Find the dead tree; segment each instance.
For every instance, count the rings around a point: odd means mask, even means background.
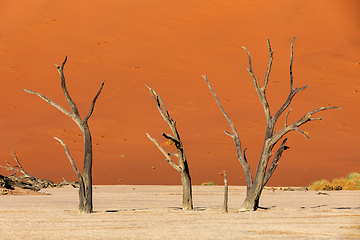
[[[77,188],[79,184],[76,182],[69,182],[64,177],[62,182],[56,184],[49,180],[36,177],[27,172],[23,167],[18,158],[14,149],[11,153],[13,158],[17,165],[13,166],[8,162],[6,162],[6,166],[0,166],[1,167],[9,171],[13,171],[13,173],[9,175],[4,177],[5,176],[0,177],[2,181],[0,180],[3,184],[0,183],[0,187],[2,187],[13,190],[15,186],[24,189],[29,189],[34,191],[38,191],[45,188],[54,187],[62,187],[67,185],[71,185],[75,188]]]
[[[224,177],[224,201],[222,211],[224,212],[228,212],[228,182],[225,170],[223,171]]]
[[[44,188],[53,187],[57,186],[51,181],[46,179],[38,178],[25,171],[18,158],[14,149],[11,153],[15,162],[17,163],[17,166],[13,166],[8,162],[6,162],[7,166],[0,166],[1,167],[7,169],[5,170],[13,171],[13,173],[8,176],[4,177],[9,185],[12,187],[16,187],[38,191]],[[23,175],[18,176],[19,173]]]
[[[210,90],[231,128],[232,133],[225,131],[226,134],[233,138],[236,147],[238,160],[239,160],[244,170],[247,188],[246,198],[240,210],[243,211],[255,211],[259,206],[259,201],[263,188],[274,172],[284,151],[290,147],[285,145],[287,140],[284,136],[291,131],[297,131],[304,135],[308,140],[309,138],[304,131],[299,130],[299,127],[308,122],[316,120],[320,120],[323,118],[312,118],[312,115],[323,110],[334,109],[340,109],[337,107],[322,107],[306,113],[305,115],[295,122],[289,125],[287,121],[291,109],[289,107],[295,95],[300,92],[306,89],[309,85],[299,88],[293,88],[293,75],[292,71],[293,59],[293,44],[296,37],[294,37],[291,43],[290,52],[290,91],[288,96],[284,103],[274,115],[271,115],[268,101],[266,95],[266,90],[273,60],[273,51],[271,48],[269,39],[267,40],[269,55],[269,61],[263,85],[261,86],[258,80],[253,73],[250,54],[245,47],[243,47],[247,54],[249,62],[249,66],[248,71],[251,76],[257,93],[264,109],[266,121],[266,129],[262,152],[258,164],[255,176],[255,178],[253,179],[245,152],[246,152],[246,148],[242,150],[241,142],[234,125],[226,113],[211,86],[206,76],[203,76],[207,83]],[[279,131],[275,131],[275,126],[279,118],[288,107],[289,109],[285,116],[285,122],[283,128]],[[281,139],[282,142],[274,154],[272,151],[274,147]],[[272,155],[274,156],[270,165],[268,166],[269,161]]]
[[[176,126],[176,122],[170,116],[160,96],[152,89],[147,85],[146,85],[149,89],[159,111],[162,117],[168,124],[173,134],[173,136],[169,134],[162,132],[162,136],[170,141],[174,143],[177,149],[177,153],[169,153],[164,150],[161,146],[156,139],[152,138],[148,133],[146,133],[147,137],[153,142],[164,155],[166,158],[165,160],[176,170],[180,173],[183,190],[183,201],[182,206],[184,210],[193,210],[192,194],[192,190],[191,179],[187,162],[184,151],[184,148],[182,143],[178,132]],[[174,163],[171,156],[176,156],[178,159],[178,164]]]
[[[93,212],[92,195],[92,163],[93,159],[92,150],[92,140],[90,131],[88,121],[91,116],[93,112],[96,101],[101,92],[104,85],[103,81],[99,90],[93,100],[90,109],[88,113],[84,119],[81,118],[77,107],[75,103],[70,96],[67,89],[64,74],[63,72],[64,66],[67,60],[67,56],[61,66],[55,64],[60,75],[61,79],[61,86],[64,94],[71,109],[71,112],[39,93],[25,89],[21,89],[24,91],[36,95],[50,104],[72,119],[78,126],[82,132],[83,136],[84,144],[84,154],[83,169],[82,176],[77,169],[74,162],[69,153],[65,143],[58,138],[54,138],[62,144],[74,170],[79,180],[79,213],[89,213]]]

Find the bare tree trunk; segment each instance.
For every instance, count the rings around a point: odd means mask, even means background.
[[[153,138],[147,133],[148,138],[153,142],[164,155],[166,157],[166,161],[176,170],[181,174],[181,180],[183,188],[183,199],[182,208],[185,210],[193,210],[192,191],[192,187],[190,174],[189,169],[185,155],[183,145],[180,139],[180,137],[176,127],[176,122],[170,116],[160,96],[152,89],[146,85],[148,87],[160,113],[163,118],[168,124],[173,134],[173,137],[169,134],[162,133],[163,137],[174,142],[177,149],[177,153],[169,153],[164,150],[161,146],[156,139]],[[178,164],[174,163],[171,156],[177,156],[178,160]]]
[[[226,173],[227,172],[223,171],[224,177],[224,201],[222,211],[224,212],[228,212],[228,182],[227,178]]]
[[[263,106],[266,120],[266,129],[263,149],[258,164],[256,173],[254,179],[252,177],[245,153],[242,149],[240,139],[236,130],[231,120],[224,110],[220,102],[212,88],[206,76],[203,76],[207,83],[209,88],[221,110],[228,122],[231,128],[233,133],[225,132],[225,133],[233,138],[236,148],[238,158],[244,170],[247,184],[247,191],[245,200],[240,210],[243,211],[253,211],[258,209],[260,198],[263,188],[274,172],[282,155],[283,151],[287,150],[289,147],[285,145],[287,138],[285,138],[276,152],[270,165],[269,166],[269,161],[273,154],[272,150],[277,143],[288,133],[295,130],[301,133],[307,138],[310,138],[297,127],[299,127],[308,122],[316,120],[321,120],[321,118],[311,118],[311,115],[323,110],[334,109],[340,109],[337,107],[322,107],[306,113],[302,118],[290,125],[288,125],[287,121],[291,108],[287,112],[283,129],[277,132],[275,130],[275,126],[279,118],[290,105],[294,96],[299,92],[305,90],[308,86],[293,88],[293,76],[292,72],[293,56],[293,44],[296,37],[291,41],[290,54],[290,91],[286,100],[274,116],[271,115],[268,101],[266,97],[266,90],[273,60],[273,51],[271,48],[269,39],[267,40],[269,53],[269,61],[263,85],[261,86],[258,79],[255,76],[252,70],[251,58],[249,52],[244,48],[248,56],[249,64],[248,72],[252,77],[255,89]]]
[[[71,118],[78,126],[82,132],[83,136],[84,144],[84,152],[83,171],[82,176],[77,168],[75,163],[71,156],[65,143],[61,139],[54,137],[57,140],[63,145],[66,154],[78,178],[79,182],[79,213],[93,213],[92,192],[92,157],[93,159],[92,150],[92,142],[91,135],[88,124],[88,121],[91,116],[93,112],[96,101],[101,92],[104,85],[103,81],[99,90],[93,100],[88,115],[83,119],[81,118],[79,112],[75,103],[72,99],[69,94],[66,86],[65,77],[63,73],[63,69],[67,60],[67,56],[61,66],[56,65],[58,71],[61,78],[61,86],[65,96],[71,108],[72,112],[67,111],[66,109],[44,96],[39,93],[25,89],[21,89],[24,91],[38,96]]]
[[[191,179],[188,167],[186,162],[185,161],[186,166],[184,166],[186,170],[182,171],[181,172],[181,180],[183,188],[183,199],[182,208],[185,210],[193,210],[192,193],[192,188]]]
[[[84,184],[83,191],[79,191],[79,212],[89,213],[93,212],[92,193],[92,140],[89,128],[87,123],[85,123],[82,130],[83,131],[84,141],[84,155],[83,172],[82,177]]]

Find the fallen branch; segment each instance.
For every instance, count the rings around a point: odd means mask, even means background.
[[[62,187],[68,185],[72,185],[75,189],[79,184],[76,182],[70,182],[64,179],[64,181],[57,184],[55,184],[51,181],[46,179],[36,177],[25,171],[18,158],[14,149],[13,148],[12,155],[14,160],[17,164],[16,166],[12,166],[9,162],[5,162],[7,166],[0,166],[1,167],[9,171],[13,171],[13,173],[7,176],[0,175],[0,188],[4,188],[7,189],[12,190],[17,187],[24,189],[29,189],[34,191],[38,191],[45,188],[54,187]],[[20,177],[19,174],[23,174]]]

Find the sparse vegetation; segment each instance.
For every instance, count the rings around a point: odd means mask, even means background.
[[[211,181],[209,182],[204,182],[200,185],[205,186],[214,186],[215,184]]]
[[[315,182],[310,185],[309,188],[313,190],[323,190],[327,191],[340,190],[360,190],[360,173],[354,172],[349,174],[346,178],[336,178],[332,180],[332,182],[327,181],[329,180],[324,179]]]

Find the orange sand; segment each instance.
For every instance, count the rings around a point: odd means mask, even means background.
[[[39,92],[67,108],[54,63],[61,64],[66,54],[69,58],[64,70],[69,91],[79,108],[82,116],[86,115],[91,102],[102,81],[106,81],[90,121],[94,145],[94,184],[180,184],[179,176],[163,159],[162,155],[145,134],[147,132],[165,144],[159,132],[168,132],[169,128],[161,118],[146,87],[146,83],[161,95],[172,117],[178,121],[178,128],[184,144],[194,185],[209,181],[222,184],[221,171],[226,170],[230,185],[244,185],[243,171],[236,157],[233,141],[222,132],[230,129],[201,76],[206,73],[223,105],[237,128],[254,172],[260,153],[264,132],[264,114],[247,70],[247,57],[241,46],[246,47],[252,55],[254,72],[261,80],[265,74],[268,54],[265,38],[270,38],[272,47],[275,51],[273,68],[267,93],[273,114],[287,98],[289,83],[289,48],[292,37],[298,36],[294,48],[294,85],[300,87],[310,84],[309,88],[295,97],[289,121],[294,121],[308,111],[324,106],[333,105],[344,108],[318,113],[324,120],[306,124],[301,130],[308,132],[311,139],[307,141],[298,131],[288,135],[290,149],[284,153],[279,166],[268,185],[287,186],[307,185],[318,179],[339,177],[360,169],[359,157],[360,117],[359,111],[360,95],[360,1],[251,1],[219,0],[129,1],[54,1],[39,0],[35,1],[0,1],[0,73],[2,84],[2,95],[0,105],[0,160],[12,161],[10,153],[14,147],[25,169],[39,177],[60,181],[62,177],[72,181],[76,178],[60,144],[52,136],[61,137],[67,144],[80,169],[82,165],[82,134],[73,121],[37,97],[20,91],[23,87]],[[281,118],[279,129],[284,125]]]

